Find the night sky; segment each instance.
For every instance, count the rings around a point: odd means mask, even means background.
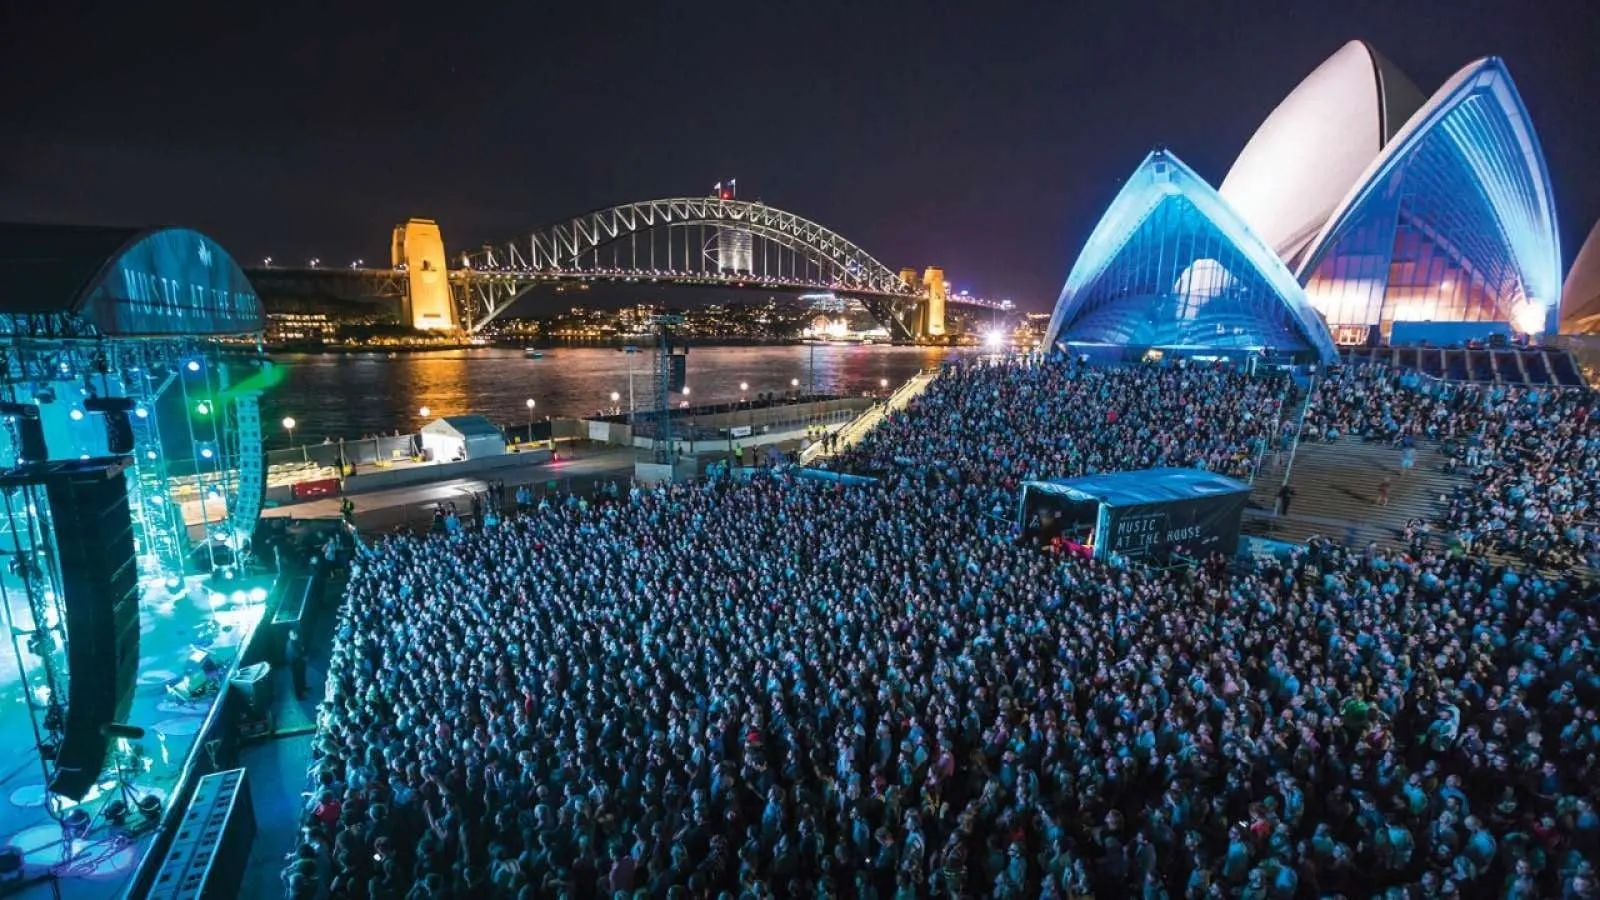
[[[389,228],[410,215],[437,218],[452,249],[516,237],[549,222],[619,202],[708,192],[715,181],[737,176],[742,198],[759,199],[831,226],[892,267],[943,265],[955,286],[1048,309],[1078,248],[1124,178],[1154,144],[1165,144],[1215,184],[1271,107],[1347,39],[1364,37],[1429,93],[1456,69],[1483,54],[1505,58],[1536,124],[1552,175],[1568,262],[1600,210],[1600,1],[1578,0],[1211,3],[800,2],[506,3],[212,3],[5,3],[0,22],[0,219],[106,224],[186,224],[212,234],[248,265],[269,253],[278,260],[387,258]]]

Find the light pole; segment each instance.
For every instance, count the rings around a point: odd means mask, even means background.
[[[617,391],[612,391],[609,396],[614,409],[619,409],[620,395]]]
[[[630,428],[632,427],[635,408],[634,381],[634,353],[627,353],[629,369],[629,377],[628,381],[629,391],[628,398],[629,398],[628,421]]]
[[[287,415],[282,421],[282,425],[288,433],[288,438],[290,446],[292,447],[293,437],[293,432],[297,424],[296,418]]]
[[[748,382],[741,381],[739,384],[740,396],[740,406],[743,407],[746,402],[746,393],[748,389]],[[751,408],[748,414],[750,423],[753,427],[753,408]]]
[[[525,405],[528,412],[528,435],[527,439],[530,444],[532,442],[533,422],[533,412],[536,404],[534,399],[529,398],[525,400]]]

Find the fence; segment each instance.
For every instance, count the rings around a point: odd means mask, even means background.
[[[750,425],[736,421],[713,427],[703,426],[693,422],[682,424],[673,423],[670,436],[676,441],[714,441],[732,439],[731,431],[743,428],[752,434],[803,430],[810,427],[829,426],[849,422],[856,417],[857,411],[849,409],[838,409],[790,417],[771,419]],[[633,434],[635,438],[652,439],[656,434],[656,423],[641,420],[634,423]]]

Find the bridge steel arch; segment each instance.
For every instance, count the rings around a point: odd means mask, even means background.
[[[756,287],[834,290],[861,299],[873,316],[897,337],[913,338],[921,295],[891,270],[853,242],[814,221],[758,202],[699,197],[642,201],[597,210],[543,228],[518,241],[489,246],[461,255],[462,269],[451,272],[458,281],[458,300],[464,307],[461,320],[473,333],[485,327],[537,284],[573,277],[651,277],[664,282],[749,284]],[[618,241],[656,229],[690,226],[735,228],[797,254],[816,267],[817,276],[757,280],[751,276],[688,272],[650,273],[635,269],[597,273],[583,269],[584,257]]]

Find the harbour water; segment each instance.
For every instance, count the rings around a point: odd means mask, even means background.
[[[616,391],[621,408],[628,408],[630,370],[636,409],[652,408],[652,354],[647,346],[632,354],[609,347],[547,347],[542,358],[529,359],[518,349],[494,348],[408,353],[273,354],[286,377],[262,399],[266,445],[284,447],[290,438],[280,424],[286,416],[296,419],[294,443],[317,443],[326,438],[357,438],[376,433],[413,430],[424,423],[419,411],[426,406],[432,416],[479,413],[504,426],[528,422],[527,399],[535,400],[534,419],[588,415],[613,405],[609,395]],[[841,344],[765,346],[699,346],[690,349],[687,365],[688,399],[698,404],[741,400],[740,382],[748,384],[747,399],[763,392],[788,393],[795,378],[801,391],[850,396],[880,391],[885,380],[892,389],[921,369],[974,350]]]

